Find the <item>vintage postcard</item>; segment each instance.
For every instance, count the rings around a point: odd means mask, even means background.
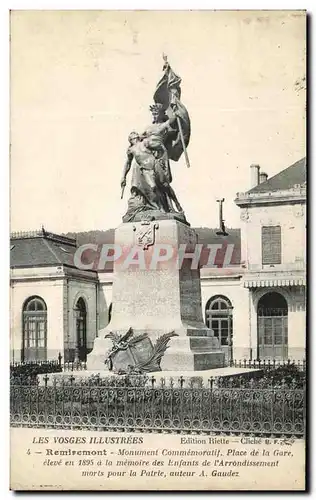
[[[11,490],[305,490],[306,372],[306,14],[303,10],[206,11],[12,10],[10,18],[10,150],[11,174],[10,303],[11,319],[10,356]]]

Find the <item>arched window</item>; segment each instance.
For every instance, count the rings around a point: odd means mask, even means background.
[[[87,314],[86,307],[84,299],[80,297],[77,302],[74,310],[75,314],[76,328],[76,334],[75,357],[75,361],[86,361],[87,351],[87,337],[86,332]]]
[[[232,316],[232,307],[231,303],[229,299],[220,295],[212,297],[207,303],[206,308],[206,325],[214,331],[214,335],[219,339],[221,346],[232,346],[233,325]]]
[[[43,361],[47,360],[47,308],[43,299],[37,296],[35,296],[28,299],[25,303],[23,309],[23,318],[22,361]]]
[[[268,358],[276,358],[287,359],[288,353],[288,307],[286,299],[279,292],[268,292],[259,299],[257,315],[258,319],[258,355],[259,359]]]

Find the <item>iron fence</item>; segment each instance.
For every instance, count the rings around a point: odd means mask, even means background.
[[[25,366],[35,366],[33,365],[40,366],[49,367],[62,366],[62,365],[61,361],[54,359],[52,360],[47,360],[49,361],[44,360],[24,361],[19,361],[11,362],[10,365],[11,368]]]
[[[238,360],[232,359],[234,360],[230,360],[229,365],[231,367],[239,368],[260,369],[275,369],[281,367],[294,366],[301,371],[306,371],[306,359],[300,360],[295,360],[287,359],[289,360],[264,359],[248,360],[244,359],[242,360]]]
[[[70,361],[62,363],[62,370],[65,371],[80,371],[87,370],[87,362],[85,361],[73,361],[71,362]]]
[[[295,360],[289,359],[285,360],[267,359],[249,359],[235,360],[237,359],[232,359],[227,362],[230,367],[250,369],[274,369],[280,367],[293,366],[297,367],[300,371],[306,371],[306,360]],[[79,360],[71,361],[64,361],[60,353],[57,360],[41,361],[33,361],[17,362],[11,363],[11,367],[25,366],[38,365],[42,367],[46,366],[50,368],[49,372],[52,372],[54,367],[56,367],[56,371],[78,371],[87,370],[87,362]]]
[[[22,427],[65,429],[80,429],[106,431],[130,431],[151,432],[224,434],[266,436],[303,437],[305,433],[305,389],[295,383],[288,384],[283,381],[276,386],[272,382],[263,387],[258,385],[254,379],[245,385],[241,380],[237,387],[235,382],[219,379],[210,379],[206,382],[197,376],[186,380],[182,376],[177,380],[161,378],[158,382],[154,377],[113,377],[101,378],[97,376],[83,379],[57,377],[50,381],[47,375],[43,385],[31,385],[14,383],[11,387],[10,402],[11,426]]]

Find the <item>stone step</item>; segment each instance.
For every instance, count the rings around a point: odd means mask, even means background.
[[[168,371],[174,370],[175,371],[199,371],[217,368],[221,368],[225,366],[225,354],[220,350],[205,352],[195,352],[169,348],[165,353],[161,362],[161,369]]]
[[[190,342],[190,348],[192,351],[201,353],[208,352],[214,350],[218,350],[219,348],[219,343],[217,338],[215,337],[191,337],[189,338]]]

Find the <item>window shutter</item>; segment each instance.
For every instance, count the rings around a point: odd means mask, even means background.
[[[262,229],[262,264],[281,264],[281,226],[263,226]]]

